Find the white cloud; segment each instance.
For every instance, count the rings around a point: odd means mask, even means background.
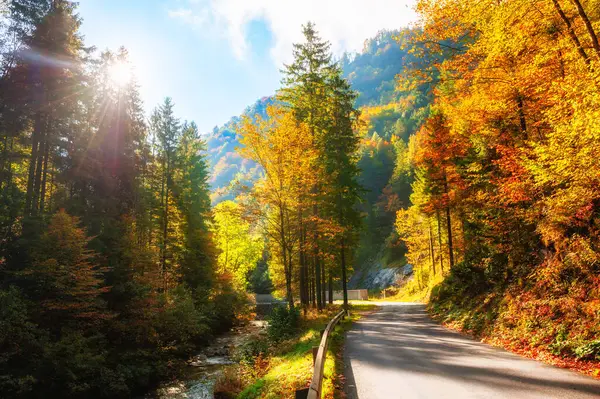
[[[301,25],[312,20],[323,38],[331,42],[334,53],[339,54],[344,51],[361,51],[365,39],[372,37],[381,29],[396,29],[406,26],[417,18],[412,8],[415,0],[244,0],[182,0],[187,3],[185,8],[170,11],[169,15],[197,27],[215,29],[227,38],[235,55],[242,60],[251,50],[251,46],[246,37],[248,25],[254,21],[263,21],[271,31],[274,41],[271,53],[273,60],[279,65],[290,60],[292,43],[302,41]]]
[[[204,10],[200,9],[199,11],[192,10],[191,8],[177,8],[179,9],[169,10],[168,13],[170,17],[179,19],[191,25],[200,26],[208,22],[208,10]],[[190,0],[191,3],[197,2],[199,0]]]

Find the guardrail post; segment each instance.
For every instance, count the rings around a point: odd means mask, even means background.
[[[319,347],[313,347],[313,377],[311,381],[310,386],[307,390],[307,399],[321,399],[321,393],[325,360],[329,338],[338,323],[347,311],[342,310],[330,320],[325,330],[321,330],[321,339]],[[297,396],[303,394],[296,390],[296,398],[303,398],[306,396]]]

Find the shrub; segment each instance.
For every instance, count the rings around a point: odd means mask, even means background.
[[[269,347],[268,343],[265,339],[257,338],[259,339],[254,339],[246,343],[239,349],[238,356],[240,362],[249,364],[253,365],[256,359],[260,356],[265,357],[269,352]]]
[[[190,350],[193,346],[195,342],[210,331],[206,318],[196,307],[190,291],[183,286],[179,286],[170,292],[170,297],[161,298],[164,302],[162,310],[158,319],[157,329],[159,333],[160,340],[163,346],[168,346],[179,352],[184,352]]]
[[[595,340],[584,345],[577,347],[574,352],[577,358],[581,359],[590,360],[600,360],[600,340]]]
[[[565,328],[561,327],[558,332],[553,342],[548,346],[548,350],[553,354],[558,356],[563,355],[569,351],[570,345],[568,339],[568,335]]]
[[[219,375],[215,383],[214,390],[214,395],[215,399],[232,399],[237,397],[239,393],[243,390],[244,386],[244,382],[241,375],[238,371],[237,367],[230,367],[225,369],[224,369],[223,373]]]
[[[300,311],[296,308],[290,308],[287,306],[277,306],[273,308],[269,321],[269,325],[267,331],[269,339],[273,342],[279,342],[292,336],[297,330],[300,318]]]
[[[228,331],[234,324],[238,316],[242,313],[246,313],[249,311],[246,296],[231,289],[224,289],[217,295],[210,300],[210,318],[212,330],[218,333]]]

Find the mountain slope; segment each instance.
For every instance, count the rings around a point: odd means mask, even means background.
[[[363,50],[357,54],[344,54],[340,61],[345,76],[358,93],[357,104],[361,109],[363,124],[359,166],[362,172],[359,180],[366,190],[360,208],[365,221],[355,258],[363,275],[390,266],[402,266],[405,262],[403,258],[405,248],[399,245],[394,229],[395,214],[399,208],[409,206],[410,180],[398,174],[395,168],[398,149],[405,148],[409,139],[420,127],[427,114],[430,100],[427,87],[414,91],[402,91],[397,88],[397,75],[414,60],[408,49],[402,46],[406,36],[410,35],[410,31],[383,31],[366,41]],[[234,198],[234,194],[230,188],[233,182],[251,182],[260,172],[254,163],[242,158],[234,149],[239,146],[239,138],[235,131],[236,124],[240,121],[240,117],[235,117],[220,128],[215,128],[207,138],[209,156],[212,172],[211,183],[213,203]],[[265,114],[267,106],[273,103],[273,97],[263,97],[244,111],[244,115]],[[358,285],[362,284],[362,277],[351,280]]]
[[[382,31],[374,38],[365,41],[364,50],[358,54],[345,54],[340,61],[344,71],[344,76],[351,82],[352,86],[359,94],[357,104],[361,106],[388,104],[399,100],[403,94],[395,91],[395,76],[402,71],[408,52],[402,48],[394,38],[400,31]],[[241,117],[234,117],[220,128],[216,127],[206,137],[212,174],[210,182],[213,193],[213,202],[218,202],[233,195],[226,190],[233,179],[242,175],[250,179],[257,172],[254,164],[241,158],[234,149],[239,146],[239,139],[235,131],[236,124],[240,121]],[[244,111],[241,115],[265,114],[267,106],[273,103],[273,97],[263,97]],[[387,115],[388,123],[380,123],[374,126],[369,133],[378,129],[378,135],[389,131],[388,125],[393,125],[401,115],[400,114]]]

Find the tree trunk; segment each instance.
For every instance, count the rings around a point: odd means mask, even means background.
[[[0,165],[0,191],[3,187],[6,180],[7,182],[7,177],[5,173],[5,166],[7,162],[8,156],[8,140],[9,142],[8,135],[9,137],[8,132],[6,132],[4,138],[2,155],[2,159]]]
[[[41,184],[43,164],[44,155],[46,151],[48,135],[48,132],[46,131],[42,136],[40,141],[39,148],[37,152],[37,158],[35,174],[33,191],[32,206],[32,210],[31,214],[34,216],[38,215]],[[45,129],[47,130],[47,124]]]
[[[45,146],[42,177],[41,187],[40,204],[39,208],[40,210],[40,214],[43,214],[45,210],[45,204],[47,176],[47,172],[49,156],[49,148],[50,146],[48,140]]]
[[[54,167],[52,167],[53,171],[52,169],[50,184],[50,191],[49,195],[48,208],[47,208],[49,213],[52,213],[53,204],[52,202],[54,190],[54,175],[55,177]]]
[[[333,304],[333,278],[331,270],[329,274],[328,287],[328,302],[329,304]]]
[[[446,204],[445,210],[446,216],[447,238],[448,245],[449,259],[450,268],[454,267],[454,257],[453,238],[451,221],[451,217],[450,208],[449,204]],[[448,183],[446,174],[444,174],[444,190],[447,197],[448,194]]]
[[[292,292],[290,271],[288,267],[286,236],[285,235],[285,226],[284,205],[280,203],[279,206],[279,219],[280,224],[279,228],[282,259],[284,270],[286,285],[286,296],[290,309],[294,308],[293,296]]]
[[[306,265],[305,246],[305,234],[303,220],[302,209],[300,206],[299,215],[300,229],[299,258],[300,268],[299,272],[300,294],[300,300],[305,312],[309,302],[308,298],[307,277]]]
[[[439,255],[440,253],[440,266],[442,274],[443,274],[444,269],[443,258],[443,248],[441,230],[441,225],[440,214],[439,210],[436,210],[437,223],[438,231]]]
[[[286,275],[286,289],[288,304],[290,308],[294,308],[295,304],[294,303],[293,293],[292,280],[293,266],[293,262],[292,251],[288,249],[288,265]]]
[[[522,95],[519,93],[517,93],[516,98],[517,105],[518,111],[519,123],[521,132],[524,136],[525,140],[526,139],[528,138],[527,127],[524,109],[524,104]]]
[[[38,156],[39,138],[42,128],[42,115],[38,112],[36,116],[34,124],[34,128],[31,139],[32,140],[31,147],[31,152],[30,161],[28,169],[28,174],[26,194],[25,207],[25,215],[30,215],[32,206],[35,174]]]
[[[428,219],[429,235],[429,240],[430,258],[432,266],[433,276],[437,275],[436,274],[435,258],[434,247],[432,229],[430,223]]]
[[[575,32],[571,22],[562,9],[562,8],[558,2],[558,0],[552,0],[554,7],[561,18],[567,27],[568,34],[577,49],[578,52],[588,66],[590,65],[590,61],[589,57],[585,51]]]
[[[583,6],[579,0],[572,0],[576,7],[579,15],[583,20],[589,35],[592,42],[593,47],[598,57],[600,57],[600,44],[598,38],[591,22],[586,12],[585,11]]]
[[[347,280],[347,275],[345,255],[345,245],[344,238],[342,235],[341,242],[341,254],[340,252],[341,257],[342,279],[343,302],[343,306],[347,311],[348,307],[348,303]]]
[[[450,267],[451,269],[454,265],[454,258],[453,237],[451,221],[451,215],[450,208],[446,206],[446,212],[447,232],[448,248],[449,256],[449,260]]]
[[[326,306],[326,293],[327,289],[326,278],[325,264],[324,262],[321,266],[321,287],[322,291],[321,293],[322,303],[322,307],[325,308]]]
[[[163,180],[164,204],[162,242],[163,243],[161,264],[161,268],[163,276],[163,292],[167,293],[168,289],[168,281],[166,261],[167,259],[167,251],[168,229],[169,205],[169,185],[170,163],[169,159],[167,159],[166,164],[165,176]]]
[[[312,262],[308,265],[309,267],[309,274],[308,278],[309,292],[309,303],[313,305],[311,306],[316,309],[316,302],[314,290],[314,280],[313,282],[314,274],[314,264],[312,264]]]
[[[314,243],[313,242],[314,248],[315,246],[313,255],[314,257],[315,271],[316,293],[317,309],[321,311],[323,304],[322,296],[321,279],[321,267],[319,257],[319,252],[317,243],[318,235],[315,227],[315,231],[313,235]],[[314,213],[316,214],[316,210]]]

